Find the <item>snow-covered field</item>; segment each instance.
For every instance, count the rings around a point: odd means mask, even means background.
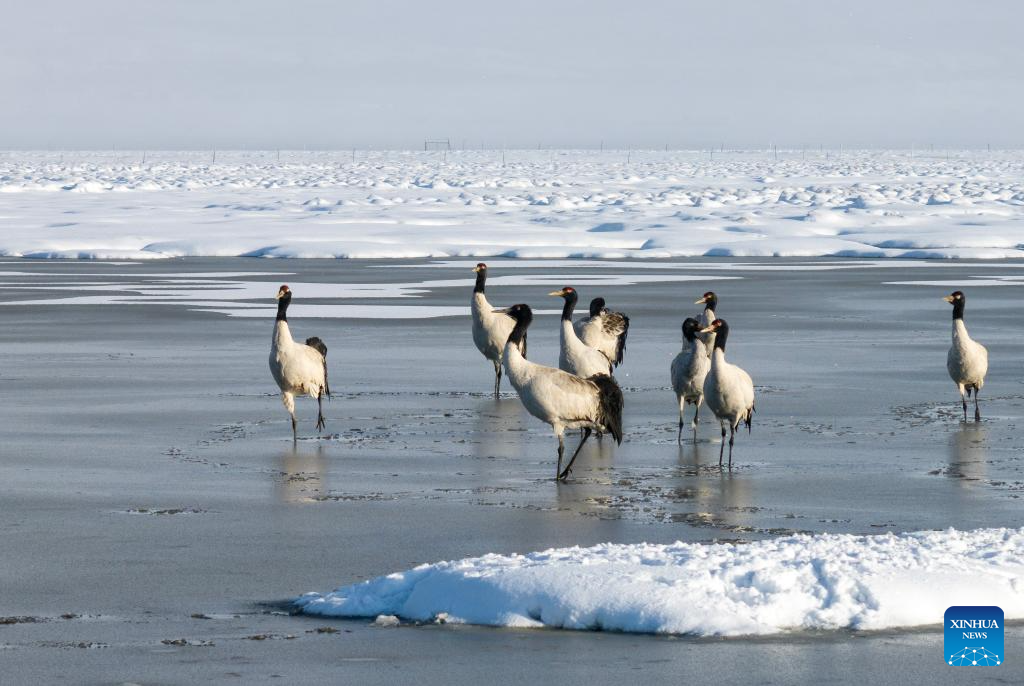
[[[873,536],[823,534],[791,536],[744,544],[608,544],[587,548],[563,548],[525,555],[495,555],[427,565],[339,589],[326,595],[310,593],[295,601],[305,613],[327,616],[356,617],[398,616],[404,619],[518,627],[540,627],[702,635],[756,635],[803,629],[881,629],[941,624],[944,610],[951,604],[1001,606],[1007,619],[1024,619],[1024,529],[949,531]]]
[[[0,254],[11,256],[132,259],[178,256],[238,256],[392,258],[463,256],[649,258],[681,256],[824,256],[962,258],[1024,257],[1024,151],[932,153],[782,151],[778,159],[765,152],[715,152],[602,151],[454,151],[450,152],[356,152],[287,153],[224,152],[184,152],[0,153]]]

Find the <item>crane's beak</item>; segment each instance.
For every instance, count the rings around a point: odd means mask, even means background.
[[[711,325],[699,330],[698,333],[711,333],[716,331],[716,327],[715,327]]]
[[[279,300],[283,297],[284,293],[283,291],[279,291],[277,295],[275,296],[275,300]]]
[[[492,312],[494,314],[509,314],[511,308],[505,308],[501,309],[493,309]]]
[[[707,298],[706,297],[702,297],[702,298],[694,302],[696,303],[693,304],[704,304],[707,302]]]
[[[565,294],[563,290],[557,290],[559,291],[555,291],[548,293],[548,296],[554,296],[561,297]]]
[[[954,302],[954,298],[950,295],[951,296],[944,296],[942,299],[951,304]]]
[[[482,270],[479,268],[481,267],[476,266],[471,270],[475,273],[477,273]]]

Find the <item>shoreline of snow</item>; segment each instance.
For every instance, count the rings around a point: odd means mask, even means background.
[[[339,252],[328,249],[322,251],[278,246],[265,246],[234,251],[192,249],[176,251],[156,252],[145,249],[134,250],[74,248],[70,249],[20,252],[16,250],[0,249],[0,258],[40,260],[121,261],[162,260],[193,257],[269,259],[391,260],[507,259],[512,260],[635,260],[696,259],[704,257],[746,259],[794,258],[799,259],[827,258],[848,260],[918,260],[941,261],[973,260],[990,261],[1024,259],[1024,249],[943,249],[921,250],[842,250],[834,252],[820,252],[806,248],[790,250],[766,248],[762,251],[753,249],[735,250],[718,247],[705,251],[642,251],[550,249],[546,250],[462,250],[450,251],[395,249],[343,250]]]
[[[491,555],[431,564],[342,587],[328,594],[307,593],[294,601],[304,614],[335,617],[373,617],[393,615],[411,621],[434,621],[520,628],[553,628],[705,636],[757,636],[804,630],[877,630],[941,625],[945,609],[952,605],[999,605],[1008,620],[1024,618],[1024,529],[1001,528],[858,536],[843,534],[798,535],[743,544],[614,544],[556,549],[522,555]]]
[[[410,152],[364,153],[356,161],[316,152],[280,164],[262,153],[219,153],[217,165],[188,153],[148,153],[149,163],[86,152],[66,161],[54,153],[0,153],[0,256],[63,259],[156,259],[188,256],[389,259],[514,258],[520,259],[741,257],[748,258],[799,257],[997,260],[1024,256],[1024,151],[960,152],[947,158],[881,151],[786,155],[779,159],[752,151],[716,153],[713,160],[696,152],[635,152],[631,158],[589,151],[509,151],[507,164],[495,151],[458,151],[444,155]]]

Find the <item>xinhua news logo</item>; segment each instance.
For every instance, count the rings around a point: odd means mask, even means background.
[[[992,606],[952,606],[947,609],[944,616],[944,650],[946,664],[953,666],[998,666],[1004,662],[1004,614],[1000,607]]]

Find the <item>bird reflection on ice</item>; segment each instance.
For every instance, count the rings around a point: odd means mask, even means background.
[[[295,504],[316,502],[327,493],[326,476],[326,463],[323,446],[318,443],[313,451],[305,452],[299,444],[290,447],[279,456],[278,461],[281,474],[276,481],[277,498],[280,503]]]
[[[947,476],[961,479],[965,481],[976,481],[984,479],[987,474],[987,463],[989,452],[987,441],[987,429],[983,423],[971,422],[962,422],[958,430],[952,433],[950,444],[949,463],[947,469],[943,471]]]

